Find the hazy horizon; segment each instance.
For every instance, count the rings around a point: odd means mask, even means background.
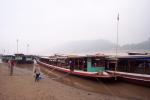
[[[119,45],[138,43],[145,41],[150,37],[150,28],[149,30],[150,22],[150,0],[56,0],[52,1],[48,0],[2,0],[0,3],[0,15],[1,13],[0,20],[0,54],[5,52],[6,53],[15,53],[17,44],[16,40],[19,39],[19,52],[24,53],[29,53],[38,54],[42,54],[51,48],[59,45],[74,41],[87,40],[93,40],[100,39],[107,40],[113,43],[116,43],[117,23],[117,16],[119,12]],[[27,48],[27,44],[29,44],[28,51]]]

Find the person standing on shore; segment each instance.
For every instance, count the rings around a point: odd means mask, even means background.
[[[35,82],[38,82],[39,81],[39,77],[41,72],[40,73],[40,68],[38,64],[34,64],[33,73],[34,71],[35,77]]]
[[[11,59],[11,60],[8,61],[10,72],[10,76],[14,75],[13,74],[14,67],[15,63],[15,61]]]

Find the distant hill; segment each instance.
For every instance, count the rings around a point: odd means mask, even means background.
[[[106,51],[111,50],[115,48],[115,45],[109,41],[100,39],[96,40],[87,40],[75,41],[71,42],[55,47],[52,48],[48,51],[51,51],[55,53],[60,52],[58,53],[71,52],[82,53],[93,52],[102,51]]]
[[[122,46],[121,49],[124,50],[143,50],[150,51],[150,37],[149,39],[140,43],[134,44],[127,44]]]
[[[81,53],[96,52],[103,51],[101,52],[106,51],[114,51],[115,53],[115,48],[116,48],[115,44],[111,42],[106,40],[99,39],[97,40],[85,40],[70,42],[62,45],[56,46],[58,47],[54,47],[50,49],[49,50],[49,54],[50,52],[53,53],[68,53],[70,52]],[[150,51],[150,37],[148,40],[140,43],[134,44],[127,44],[122,46],[118,46],[118,49],[122,51],[140,51],[138,50],[142,51],[142,50],[146,51]]]

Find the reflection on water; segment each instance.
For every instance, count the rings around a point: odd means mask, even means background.
[[[50,78],[67,85],[78,88],[88,91],[104,94],[111,95],[115,97],[123,97],[129,99],[136,99],[140,100],[147,99],[150,97],[150,89],[149,87],[145,87],[136,85],[123,82],[118,82],[120,81],[114,82],[108,82],[106,83],[101,81],[91,80],[74,76],[67,74],[59,72],[58,72],[55,70],[50,70],[46,68],[42,67],[41,66],[41,71]],[[27,69],[31,71],[33,68],[33,64],[29,65],[17,65],[18,67]]]

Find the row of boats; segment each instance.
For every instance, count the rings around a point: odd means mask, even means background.
[[[68,73],[72,75],[76,75],[82,77],[98,79],[103,80],[113,80],[117,79],[118,80],[122,80],[146,86],[150,86],[150,56],[149,54],[145,54],[127,53],[129,54],[119,55],[118,55],[116,59],[116,56],[103,54],[82,55],[56,55],[44,57],[38,57],[36,58],[37,62],[38,63],[43,66],[44,66],[49,69],[53,69],[61,72]]]
[[[7,55],[2,55],[1,57],[2,61],[7,63],[8,61],[13,59],[14,60],[15,60],[17,64],[33,64],[34,62],[34,56],[32,55],[26,55],[19,53],[21,54]]]
[[[34,63],[34,59],[36,59],[37,63],[51,70],[55,70],[72,75],[77,75],[75,76],[90,78],[94,79],[107,80],[113,80],[117,79],[118,80],[122,80],[138,84],[146,86],[150,86],[150,54],[146,53],[129,53],[118,55],[116,59],[116,56],[106,54],[102,54],[98,53],[99,54],[75,55],[61,55],[56,54],[52,56],[37,56],[20,54],[16,54],[13,56],[2,56],[2,60],[4,61],[8,61],[9,57],[13,57],[16,61],[18,63]]]

